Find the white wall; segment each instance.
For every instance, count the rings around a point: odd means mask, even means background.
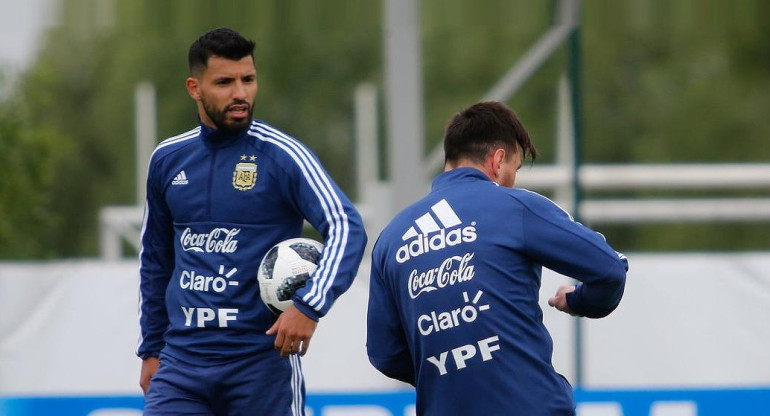
[[[630,266],[625,296],[617,312],[602,320],[584,320],[584,386],[621,388],[650,387],[756,386],[770,384],[770,329],[770,253],[741,254],[629,254]],[[73,394],[139,394],[138,381],[140,361],[133,355],[137,339],[137,265],[136,261],[108,262],[87,260],[43,263],[0,263],[0,395]],[[380,375],[368,364],[364,350],[368,276],[364,272],[319,325],[304,364],[308,392],[394,390],[405,386]],[[554,366],[573,381],[573,319],[548,307],[545,301],[566,278],[548,272],[544,273],[541,297],[546,322],[555,342]]]

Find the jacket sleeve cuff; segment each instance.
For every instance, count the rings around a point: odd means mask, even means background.
[[[160,353],[156,351],[157,352],[147,352],[139,354],[138,355],[140,359],[145,360],[148,358],[158,358]]]
[[[303,303],[296,297],[293,298],[293,303],[296,308],[305,315],[314,321],[318,322],[321,316],[316,310]]]
[[[582,317],[596,319],[605,317],[611,313],[615,308],[603,308],[587,304],[582,298],[583,284],[579,284],[576,288],[576,290],[567,294],[566,299],[568,305],[571,311],[575,314]]]

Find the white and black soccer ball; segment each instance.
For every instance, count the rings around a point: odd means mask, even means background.
[[[291,299],[297,289],[304,287],[307,281],[317,268],[323,248],[322,244],[316,240],[305,238],[294,238],[277,243],[266,253],[259,267],[258,278],[261,299],[274,314],[280,314],[293,304]]]

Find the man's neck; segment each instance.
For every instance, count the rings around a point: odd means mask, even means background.
[[[484,166],[466,159],[464,159],[454,162],[448,162],[445,164],[444,173],[455,169],[462,168],[473,168],[478,170],[485,174],[490,180],[494,180],[491,170]]]

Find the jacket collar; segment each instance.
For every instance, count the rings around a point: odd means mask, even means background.
[[[201,128],[201,135],[205,144],[210,147],[216,148],[228,146],[230,144],[235,142],[246,135],[250,125],[241,131],[235,133],[223,132],[218,129],[205,125],[198,117],[199,124]]]
[[[462,182],[484,181],[488,182],[492,182],[488,176],[478,169],[469,167],[462,167],[460,168],[456,168],[442,173],[433,180],[431,188],[433,191]]]

